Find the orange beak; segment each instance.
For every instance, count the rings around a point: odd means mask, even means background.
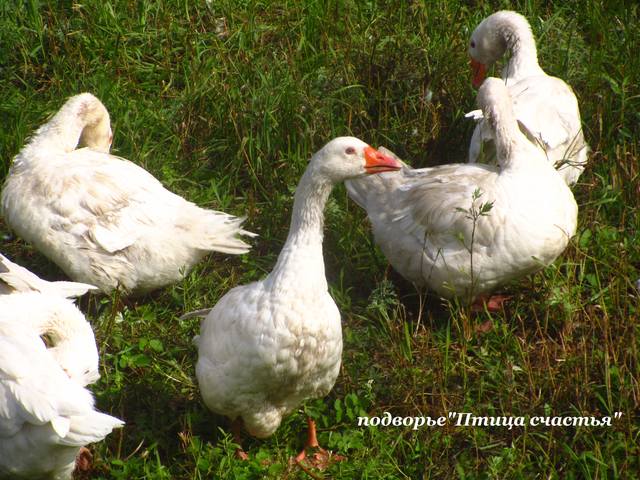
[[[392,157],[381,152],[367,145],[364,150],[364,154],[366,162],[365,165],[365,169],[368,174],[371,174],[401,170],[402,164]]]
[[[472,83],[475,88],[479,88],[482,84],[486,76],[487,66],[479,62],[472,58],[471,57],[470,62],[473,75]]]

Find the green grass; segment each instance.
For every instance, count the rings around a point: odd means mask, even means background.
[[[513,8],[527,16],[538,39],[542,67],[569,82],[578,95],[587,140],[593,149],[590,164],[574,191],[580,207],[578,233],[565,253],[552,267],[503,289],[514,296],[503,314],[474,313],[429,294],[420,295],[388,267],[372,241],[363,212],[348,200],[342,186],[335,191],[326,211],[325,261],[331,290],[342,312],[345,344],[342,372],[331,395],[304,405],[318,421],[321,443],[347,458],[323,472],[312,472],[317,478],[410,479],[428,478],[485,479],[520,478],[571,479],[638,478],[640,470],[640,299],[633,285],[640,276],[639,152],[640,124],[640,27],[638,7],[634,2],[573,1],[469,2],[285,1],[274,2],[169,0],[60,2],[7,0],[0,5],[0,152],[3,175],[28,136],[71,95],[88,90],[100,97],[112,114],[115,153],[143,165],[171,189],[201,205],[247,216],[247,228],[260,234],[250,254],[238,258],[212,254],[181,283],[121,308],[115,298],[82,300],[101,347],[102,379],[93,387],[99,408],[125,419],[127,425],[93,448],[96,458],[93,479],[311,478],[288,460],[301,448],[306,424],[302,411],[287,418],[274,436],[264,441],[246,439],[250,462],[236,461],[227,422],[207,411],[200,399],[194,373],[196,353],[190,339],[198,330],[198,320],[177,320],[181,313],[214,304],[232,286],[258,279],[270,270],[286,236],[294,188],[311,154],[335,135],[354,134],[375,145],[383,144],[418,167],[463,160],[473,126],[462,114],[476,107],[465,53],[469,34],[482,17],[501,8]],[[386,411],[399,416],[441,416],[453,411],[483,416],[600,416],[623,412],[611,427],[422,427],[357,427],[358,415],[380,416]],[[1,251],[47,279],[63,278],[58,269],[19,239],[6,238]]]

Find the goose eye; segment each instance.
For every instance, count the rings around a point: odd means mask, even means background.
[[[347,147],[345,151],[346,154],[351,155],[355,153],[355,148],[351,147]]]
[[[54,343],[53,339],[49,333],[45,333],[41,335],[40,336],[40,337],[44,344],[47,349],[51,348],[55,346],[55,341]]]
[[[470,43],[470,47],[473,48],[477,47],[476,46],[475,41],[471,41]]]

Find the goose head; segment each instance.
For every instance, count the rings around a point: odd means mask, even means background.
[[[470,61],[473,75],[472,83],[477,89],[482,83],[486,75],[487,69],[503,56],[508,49],[512,54],[515,47],[524,42],[529,48],[533,48],[533,53],[535,57],[535,43],[530,26],[525,17],[513,11],[499,11],[485,18],[475,29],[470,37],[469,48]]]
[[[83,93],[70,98],[66,103],[76,105],[73,111],[83,128],[78,142],[80,147],[88,147],[94,150],[106,153],[109,152],[113,137],[112,131],[110,125],[110,118],[107,110],[100,100],[90,93]]]
[[[364,175],[400,170],[401,165],[396,159],[375,149],[356,137],[338,137],[329,142],[313,156],[310,162],[310,167],[314,172],[327,178],[333,183],[337,183]]]
[[[99,377],[98,365],[99,359],[95,338],[92,328],[83,315],[71,301],[60,297],[47,295],[47,316],[40,323],[39,333],[48,337],[50,344],[47,349],[54,359],[71,379],[82,386],[95,382]]]

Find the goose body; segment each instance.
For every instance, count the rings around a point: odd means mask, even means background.
[[[479,86],[483,81],[486,68],[496,62],[507,50],[512,55],[502,70],[502,77],[508,87],[513,103],[514,112],[523,133],[534,143],[543,149],[549,162],[555,167],[568,185],[575,184],[585,167],[589,150],[584,138],[577,99],[571,87],[562,80],[546,74],[539,65],[536,45],[529,23],[522,15],[511,11],[501,11],[493,14],[482,21],[474,31],[471,37],[469,51],[474,72],[474,85]],[[472,137],[469,149],[469,162],[496,164],[495,147],[492,130],[479,111],[469,113],[478,121]]]
[[[248,251],[249,246],[237,237],[250,233],[241,228],[242,219],[219,212],[203,209],[164,188],[161,183],[145,170],[131,162],[109,154],[111,135],[108,112],[99,100],[91,94],[85,93],[70,98],[53,118],[37,130],[29,142],[14,159],[2,193],[2,212],[7,223],[15,232],[52,260],[73,280],[98,286],[104,293],[120,287],[127,293],[144,293],[177,281],[210,251],[238,254]],[[76,149],[79,142],[86,147]]]
[[[289,235],[272,272],[263,280],[231,289],[214,307],[202,322],[200,335],[196,340],[198,347],[197,377],[205,404],[213,411],[233,419],[241,418],[249,433],[257,437],[267,437],[277,429],[283,417],[307,399],[325,396],[334,385],[341,363],[342,341],[340,315],[337,306],[329,294],[325,276],[322,252],[324,206],[334,184],[355,176],[398,168],[398,164],[354,137],[341,137],[330,142],[313,157],[296,190]]]
[[[406,278],[416,284],[429,287],[445,298],[456,297],[466,302],[492,290],[498,285],[535,271],[549,264],[562,253],[575,232],[577,219],[577,205],[570,190],[545,157],[544,153],[524,136],[518,128],[508,92],[503,82],[497,79],[488,79],[480,89],[478,101],[496,139],[498,166],[475,164],[454,164],[414,170],[406,166],[401,171],[347,182],[349,196],[367,211],[376,241],[394,268]]]
[[[81,295],[93,286],[68,282],[47,282],[0,255],[0,371],[0,478],[52,479],[70,479],[78,453],[84,445],[102,440],[113,428],[123,425],[120,420],[95,410],[92,395],[83,386],[98,380],[98,353],[92,329],[82,314],[68,297]],[[40,335],[47,335],[52,345],[47,349]]]

